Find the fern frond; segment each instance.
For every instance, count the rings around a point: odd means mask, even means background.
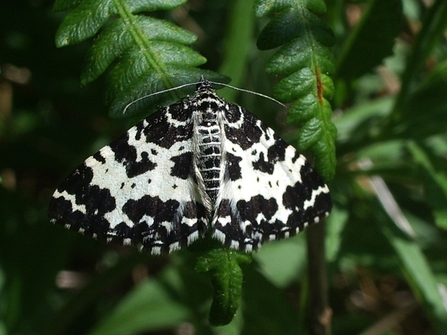
[[[292,102],[287,119],[289,123],[301,126],[298,138],[298,147],[302,150],[310,149],[314,155],[316,168],[326,180],[331,180],[335,172],[336,159],[335,154],[335,147],[336,127],[330,122],[331,112],[331,107],[328,101],[333,96],[334,86],[329,76],[334,72],[333,58],[329,48],[334,42],[333,33],[317,15],[325,12],[326,8],[324,2],[320,0],[301,0],[297,1],[281,0],[258,0],[256,6],[256,13],[259,17],[276,12],[276,15],[261,32],[257,44],[259,49],[264,50],[275,48],[281,46],[268,62],[266,70],[270,74],[287,76],[276,85],[274,92],[275,97],[285,102]]]
[[[58,0],[55,5],[56,10],[72,10],[63,21],[56,34],[56,44],[60,47],[78,43],[99,34],[88,54],[86,67],[81,77],[83,84],[92,81],[110,68],[108,91],[108,100],[110,104],[110,115],[116,117],[123,116],[123,111],[126,105],[142,96],[186,83],[198,81],[202,75],[213,81],[226,81],[223,77],[209,71],[197,69],[197,66],[204,64],[207,60],[188,46],[196,41],[195,35],[169,22],[141,14],[158,10],[170,10],[184,4],[187,0]],[[186,93],[172,90],[167,94],[154,95],[131,106],[126,112],[127,117],[142,110],[147,114],[157,105],[164,105],[178,99]]]

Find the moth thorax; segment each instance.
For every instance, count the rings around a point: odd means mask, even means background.
[[[217,117],[217,113],[211,111],[202,113],[201,121],[197,127],[199,152],[198,159],[199,170],[202,176],[204,182],[205,190],[210,199],[212,204],[215,203],[220,187],[220,176],[221,154],[221,132]]]

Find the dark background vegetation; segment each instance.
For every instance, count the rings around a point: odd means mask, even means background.
[[[286,240],[265,245],[249,265],[243,266],[244,280],[241,306],[231,324],[221,327],[211,327],[207,319],[213,290],[207,275],[194,272],[195,258],[188,250],[158,257],[139,254],[135,249],[107,246],[50,224],[46,216],[47,205],[53,191],[68,173],[83,160],[126,130],[135,120],[108,118],[105,75],[86,85],[80,85],[80,76],[91,40],[60,49],[55,46],[55,33],[67,13],[52,12],[52,0],[2,0],[0,4],[0,254],[0,334],[300,334],[313,333],[307,325],[309,293],[305,234]],[[338,129],[336,174],[330,185],[335,209],[326,222],[325,246],[330,313],[326,315],[335,334],[447,334],[447,328],[447,164],[447,57],[446,39],[447,7],[444,1],[354,1],[328,0],[325,20],[335,34],[333,77],[336,91],[331,101],[334,111],[333,120]],[[271,95],[278,78],[266,74],[264,69],[273,51],[258,51],[255,38],[269,21],[269,17],[255,18],[252,0],[218,1],[191,0],[186,6],[171,12],[155,12],[158,18],[170,20],[200,36],[193,47],[208,60],[203,67],[231,77],[234,85]],[[259,115],[293,143],[296,132],[285,126],[285,115],[281,108],[254,96],[227,91],[221,94]],[[232,34],[229,27],[240,21],[250,34]],[[245,46],[239,54],[229,52],[237,45]]]

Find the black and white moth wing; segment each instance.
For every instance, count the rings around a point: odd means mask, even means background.
[[[328,188],[304,156],[299,154],[294,147],[289,145],[275,134],[273,130],[263,124],[260,120],[240,106],[230,104],[226,114],[225,133],[223,146],[225,154],[225,167],[222,177],[222,189],[217,204],[212,226],[214,230],[213,236],[231,248],[249,252],[258,249],[264,241],[280,239],[292,236],[301,231],[309,224],[317,222],[328,214],[332,206]]]
[[[156,112],[127,131],[128,132],[89,158],[74,171],[59,187],[54,194],[49,207],[50,220],[65,227],[105,241],[127,245],[138,245],[153,254],[169,253],[191,243],[198,238],[206,230],[206,215],[193,172],[192,124],[190,106],[183,102],[179,102]]]

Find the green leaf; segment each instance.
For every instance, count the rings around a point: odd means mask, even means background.
[[[314,155],[316,168],[326,181],[331,180],[335,172],[335,145],[336,129],[331,122],[331,107],[328,101],[333,96],[334,86],[329,76],[334,70],[332,55],[329,48],[335,42],[333,33],[317,15],[324,13],[325,7],[324,2],[318,0],[312,1],[288,1],[258,0],[255,7],[257,15],[262,16],[268,14],[277,13],[260,33],[257,44],[260,49],[264,50],[281,46],[272,57],[265,68],[267,72],[274,75],[287,75],[275,87],[274,96],[285,102],[293,102],[288,113],[287,122],[301,126],[297,143],[300,150],[310,149]]]
[[[149,279],[135,287],[125,298],[121,300],[112,313],[103,318],[99,325],[89,334],[92,335],[118,335],[170,328],[179,324],[187,319],[189,315],[187,308],[172,298],[172,290],[179,290],[181,286],[180,279],[177,272],[172,268],[168,268],[160,275],[158,280],[153,279]]]
[[[305,267],[306,261],[306,243],[304,239],[305,234],[299,234],[298,236],[273,243],[266,243],[253,257],[260,266],[260,271],[266,279],[267,279],[274,285],[281,288],[286,287],[302,276],[306,269]],[[286,257],[283,255],[289,255]]]
[[[345,43],[338,59],[337,76],[346,80],[357,78],[370,71],[376,66],[381,64],[384,58],[392,54],[395,39],[401,28],[403,20],[402,7],[402,2],[399,0],[374,0],[368,1],[368,5],[362,16],[361,20],[357,23],[353,31]]]
[[[408,143],[408,148],[414,159],[422,168],[424,184],[428,202],[433,209],[436,223],[442,229],[447,230],[447,170],[445,166],[445,158],[434,157],[434,155],[430,155],[429,151],[418,145],[413,141],[413,142]]]
[[[232,250],[219,248],[211,250],[198,258],[196,265],[196,271],[201,273],[208,272],[210,273],[214,291],[213,294],[213,300],[209,315],[210,324],[217,326],[228,324],[233,318],[239,307],[242,291],[243,275],[240,266],[242,264],[251,262],[251,255],[237,252]]]
[[[400,262],[401,268],[407,279],[413,291],[424,306],[426,311],[429,311],[431,317],[437,325],[442,334],[447,330],[447,313],[442,299],[439,292],[437,281],[433,272],[423,251],[416,241],[411,240],[405,235],[388,219],[381,216],[383,219],[378,221],[385,236],[393,247]]]

